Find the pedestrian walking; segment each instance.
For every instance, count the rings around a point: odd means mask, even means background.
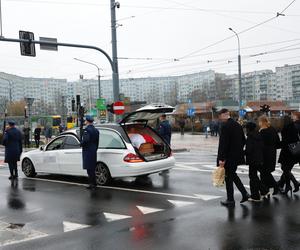
[[[267,116],[263,115],[263,116],[259,117],[259,124],[260,130],[259,132],[263,140],[263,168],[261,174],[261,178],[263,183],[269,188],[273,188],[273,195],[274,195],[278,194],[279,190],[279,188],[272,174],[273,171],[275,171],[276,163],[276,158],[277,148],[280,148],[280,139],[276,130],[272,127],[270,122]]]
[[[159,132],[160,136],[170,145],[171,145],[171,126],[169,122],[166,118],[166,114],[162,114],[164,115],[161,115],[160,119]]]
[[[185,122],[184,118],[182,118],[179,120],[179,124],[181,135],[184,135],[185,126]]]
[[[5,145],[5,162],[9,164],[10,175],[9,180],[18,178],[17,160],[19,162],[22,151],[22,135],[20,131],[15,127],[15,122],[11,120],[12,121],[8,121],[8,127],[5,132],[3,142],[4,147]]]
[[[250,184],[251,198],[248,200],[256,201],[260,201],[262,196],[267,195],[268,191],[267,187],[264,185],[258,176],[258,172],[261,172],[263,167],[263,142],[260,134],[256,129],[256,124],[252,122],[248,122],[246,125],[247,133],[246,146],[245,150],[246,160],[246,164],[249,165],[249,174]]]
[[[281,150],[278,162],[281,164],[281,168],[283,173],[278,183],[282,188],[285,184],[285,188],[282,194],[288,194],[286,193],[293,191],[290,182],[292,181],[294,185],[294,189],[293,192],[299,192],[299,183],[291,172],[295,164],[300,162],[300,156],[293,156],[289,149],[289,144],[295,143],[299,141],[300,127],[300,113],[292,113],[292,119],[288,116],[284,116],[284,126],[281,132],[282,141],[281,142]]]
[[[52,137],[52,128],[48,123],[45,128],[45,133],[46,143],[47,145],[50,141]]]
[[[97,185],[96,181],[96,177],[95,173],[97,161],[97,151],[99,143],[99,132],[93,125],[94,119],[90,116],[86,116],[86,127],[83,132],[83,135],[81,143],[82,150],[83,168],[87,170],[87,172],[89,180],[89,186],[86,188],[93,190],[95,189]]]
[[[25,124],[24,129],[23,127],[24,142],[24,146],[25,148],[29,148],[30,146],[30,129],[28,125],[29,124]]]
[[[39,125],[36,129],[35,127],[34,133],[34,137],[36,148],[38,148],[40,143],[40,140],[41,128]]]
[[[231,207],[235,205],[234,195],[234,191],[233,182],[242,194],[242,199],[240,203],[247,201],[250,197],[243,184],[240,179],[236,173],[238,165],[245,164],[244,154],[245,136],[242,128],[237,122],[230,118],[230,112],[226,109],[222,109],[219,113],[219,119],[222,123],[220,136],[219,139],[218,155],[217,160],[217,165],[225,168],[225,179],[227,195],[227,199],[225,201],[221,201],[221,205]]]

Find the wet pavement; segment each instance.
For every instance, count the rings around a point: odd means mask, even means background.
[[[211,172],[215,165],[216,143],[215,139],[204,141],[200,135],[194,139],[193,143],[204,145],[200,150],[196,150],[194,145],[189,152],[175,154],[177,162],[175,167],[168,176],[160,176],[155,174],[146,179],[138,179],[130,178],[115,180],[110,186],[97,188],[96,192],[84,189],[87,183],[87,178],[53,175],[39,175],[35,178],[26,178],[21,174],[18,182],[11,183],[8,179],[8,167],[0,167],[0,249],[138,249],[273,249],[300,249],[300,196],[274,196],[261,203],[246,202],[244,206],[239,204],[240,194],[236,192],[236,207],[229,209],[220,206],[219,201],[225,197],[224,188],[214,188],[211,183]],[[243,166],[238,169],[244,183],[248,186],[247,167]],[[298,166],[294,172],[297,179],[300,179],[300,170]],[[277,170],[277,179],[281,170]],[[183,139],[182,144],[186,143]]]

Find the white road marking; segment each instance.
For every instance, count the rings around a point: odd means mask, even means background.
[[[174,206],[179,207],[183,207],[196,204],[195,202],[180,201],[178,200],[168,200],[168,202],[172,203]]]
[[[132,192],[143,193],[148,194],[152,194],[164,196],[180,197],[184,198],[197,199],[197,200],[201,199],[201,198],[191,195],[176,194],[171,193],[159,192],[143,190],[126,188],[117,187],[109,186],[99,186],[96,188],[107,189],[118,190]],[[89,185],[85,184],[70,182],[54,180],[37,178],[23,177],[19,177],[19,179],[28,179],[38,181],[36,180],[40,181],[56,183],[71,185],[82,186],[87,186]],[[7,177],[9,176],[7,175],[0,174],[0,176]]]
[[[34,213],[38,212],[43,211],[43,208],[36,208],[32,209],[26,212],[28,214]]]
[[[89,225],[88,225],[76,223],[65,221],[63,221],[63,224],[64,232],[67,232],[81,229],[86,228],[91,226]]]
[[[107,212],[103,213],[107,221],[110,222],[114,221],[119,220],[130,218],[132,218],[132,216],[118,214],[110,213],[105,213]]]
[[[223,196],[218,196],[208,195],[196,194],[194,195],[201,199],[205,201],[207,201],[220,198]]]
[[[11,233],[13,238],[11,239],[6,239],[2,241],[0,241],[0,247],[3,246],[11,245],[15,244],[32,240],[48,236],[48,234],[33,230],[23,229],[25,228],[19,228],[15,229],[9,228],[9,224],[5,222],[1,222],[0,220],[0,234],[4,231],[9,232]],[[15,240],[14,240],[14,237],[20,238]],[[19,239],[21,238],[19,237],[25,237],[23,238]]]
[[[162,211],[165,209],[161,209],[149,207],[139,206],[135,206],[144,214],[148,214],[157,212]]]

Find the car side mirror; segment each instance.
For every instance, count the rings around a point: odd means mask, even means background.
[[[44,147],[42,146],[41,145],[39,149],[41,150],[39,151],[44,151]]]

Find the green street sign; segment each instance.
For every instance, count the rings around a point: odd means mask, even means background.
[[[98,110],[106,110],[106,100],[103,98],[99,98],[98,100],[97,98],[96,106]]]

